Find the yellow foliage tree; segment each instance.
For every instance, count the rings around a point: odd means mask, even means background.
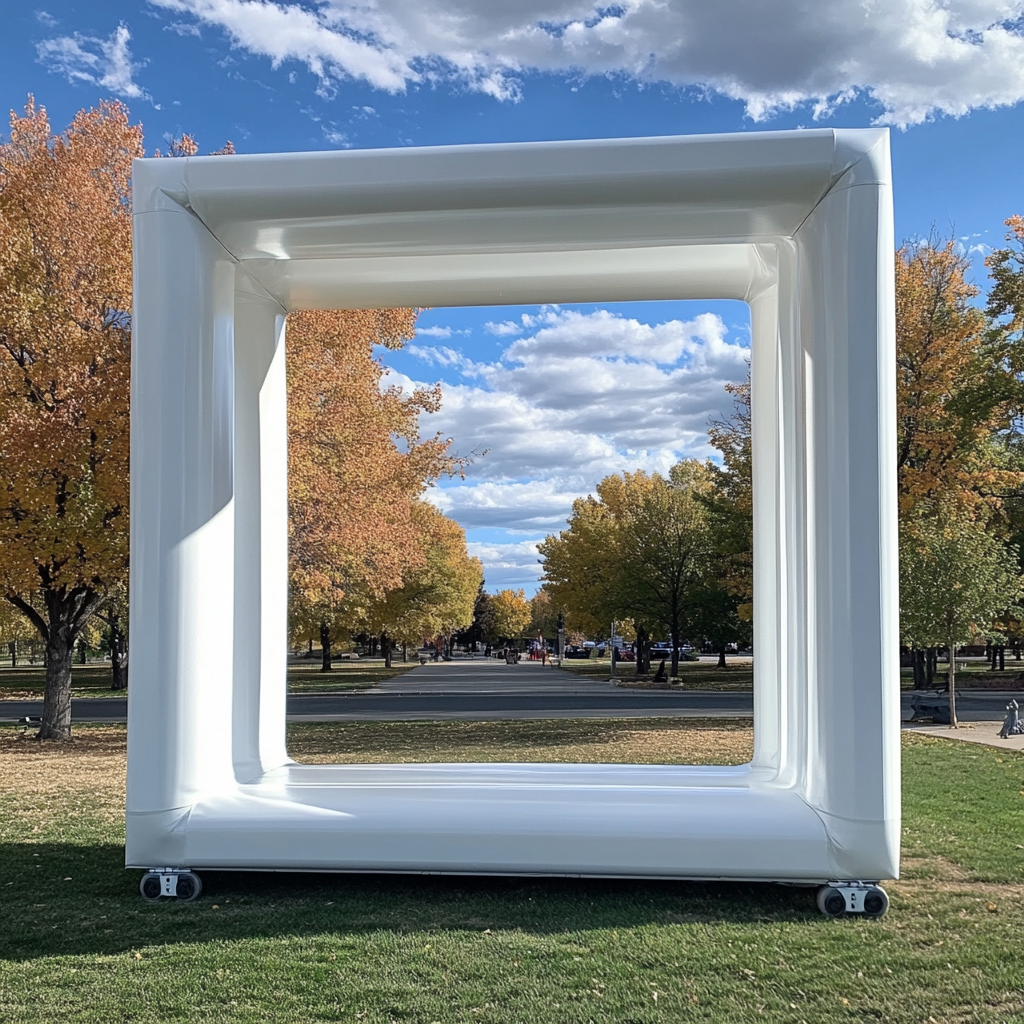
[[[387,667],[391,664],[392,642],[406,644],[432,640],[446,647],[450,646],[452,634],[472,624],[476,598],[483,576],[482,563],[468,554],[464,530],[426,501],[416,501],[413,507],[413,519],[418,531],[421,556],[414,567],[407,567],[401,586],[391,590],[370,605],[365,614],[365,631],[379,635]]]
[[[1012,470],[997,452],[996,439],[1013,424],[1015,407],[1013,375],[987,340],[988,319],[972,302],[979,290],[964,279],[971,265],[952,239],[944,243],[921,243],[902,247],[896,255],[897,397],[897,480],[901,516],[906,516],[921,501],[998,506],[1000,493],[1019,484],[1022,475]]]
[[[128,494],[131,265],[130,175],[132,158],[143,155],[141,127],[130,125],[126,108],[110,101],[77,115],[65,133],[52,134],[46,112],[30,100],[23,115],[12,114],[10,139],[0,147],[0,457],[5,468],[0,510],[0,592],[34,624],[46,646],[48,660],[40,739],[67,739],[71,731],[71,657],[76,640],[111,588],[125,579],[128,565]]]
[[[296,639],[317,638],[322,646],[324,671],[331,669],[331,646],[347,626],[364,618],[367,608],[401,586],[407,575],[423,568],[426,556],[414,514],[416,499],[428,482],[457,464],[448,454],[450,439],[419,439],[418,414],[438,408],[440,388],[424,389],[407,396],[396,387],[382,388],[383,364],[373,356],[373,345],[395,349],[413,335],[416,313],[410,309],[371,310],[307,311],[290,314],[287,326],[289,465],[289,554],[292,637]]]
[[[525,591],[521,588],[517,590],[504,589],[493,595],[490,600],[494,634],[498,639],[513,640],[520,638],[531,622],[531,606],[525,595]]]

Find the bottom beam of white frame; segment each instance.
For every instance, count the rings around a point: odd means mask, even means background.
[[[780,788],[750,767],[525,764],[287,765],[225,792],[205,796],[191,806],[155,813],[129,813],[127,863],[136,868],[168,863],[211,869],[413,872],[777,880],[810,882],[849,877],[859,858],[847,845],[840,855],[821,818],[794,789]],[[861,877],[874,877],[869,844]]]

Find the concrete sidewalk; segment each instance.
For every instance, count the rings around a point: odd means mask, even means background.
[[[963,722],[956,728],[944,725],[934,725],[911,723],[903,723],[903,731],[914,732],[934,737],[978,744],[982,744],[1009,750],[1024,751],[1024,735],[1019,735],[1004,739],[998,735],[1002,727],[1003,719],[996,721],[981,721]]]

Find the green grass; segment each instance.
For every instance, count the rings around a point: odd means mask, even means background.
[[[1024,672],[1024,661],[1016,662],[1011,655],[1005,659],[1006,670],[992,671],[986,661],[968,661],[964,666],[957,669],[957,689],[970,688],[979,684],[989,685],[992,680],[1009,684]],[[939,662],[935,678],[935,684],[942,687],[946,686],[948,663]],[[901,686],[905,689],[913,689],[913,669],[904,667],[901,671]],[[1007,689],[1015,688],[1007,685]]]
[[[383,659],[361,659],[357,661],[335,661],[332,672],[321,673],[319,659],[306,664],[289,665],[287,674],[289,693],[306,693],[367,689],[410,670],[418,663],[394,661],[391,669],[385,669]],[[45,669],[41,666],[25,666],[16,668],[0,668],[0,699],[42,699],[45,685]],[[109,665],[73,666],[72,683],[74,698],[124,696],[126,692],[110,690],[111,672]]]
[[[682,687],[687,689],[725,691],[749,691],[753,689],[753,668],[749,662],[730,664],[724,669],[717,668],[713,662],[679,662],[679,674]],[[608,680],[610,670],[610,659],[587,660],[564,659],[563,669],[588,678]],[[635,663],[623,662],[617,665],[616,676],[627,685],[635,676]],[[671,666],[667,662],[666,672]]]
[[[385,668],[383,659],[361,659],[357,661],[334,661],[332,672],[321,672],[318,660],[308,664],[290,665],[288,669],[288,689],[290,693],[311,693],[344,690],[358,690],[371,688],[382,682],[403,674],[419,664],[414,660],[404,663],[396,659],[390,669]]]
[[[33,699],[42,697],[45,685],[45,669],[42,665],[34,666],[26,665],[14,668],[0,666],[0,699]],[[72,684],[74,697],[103,696],[124,696],[124,691],[111,691],[111,669],[109,664],[89,664],[85,665],[74,665],[72,669]]]
[[[1024,755],[912,735],[904,743],[906,880],[889,885],[893,908],[883,921],[828,921],[818,915],[808,890],[775,886],[603,881],[204,873],[205,893],[195,904],[143,904],[137,895],[138,872],[123,871],[121,801],[122,730],[84,727],[78,748],[53,752],[0,732],[0,1019],[5,1022],[241,1022],[402,1024],[648,1022],[895,1022],[1024,1022],[1021,854]]]

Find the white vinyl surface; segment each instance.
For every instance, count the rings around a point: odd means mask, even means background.
[[[127,865],[145,867],[574,874],[798,880],[881,879],[898,875],[900,833],[892,198],[887,130],[820,130],[732,135],[136,161],[134,170],[135,274],[132,381],[132,546]],[[288,760],[284,738],[287,574],[287,494],[284,321],[290,309],[632,300],[735,297],[751,304],[755,527],[755,753],[751,764],[735,768],[608,765],[472,765],[300,766]]]

